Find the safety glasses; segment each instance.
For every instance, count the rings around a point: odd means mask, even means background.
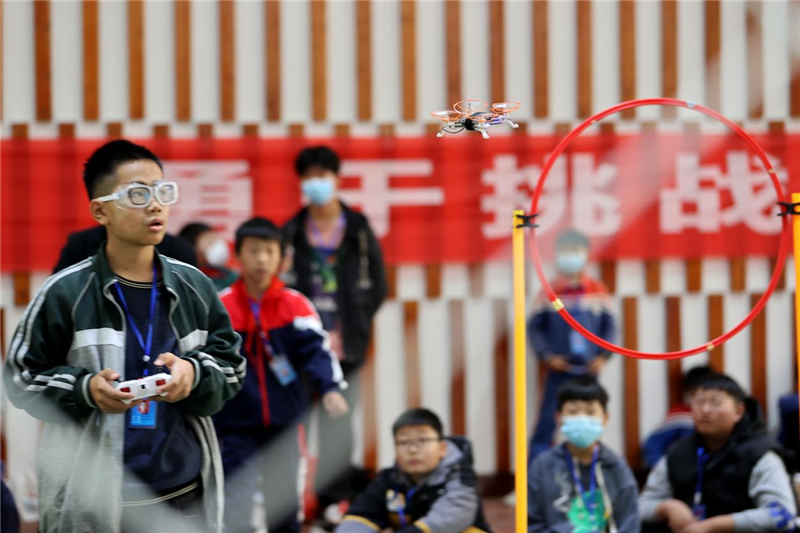
[[[178,184],[173,181],[160,181],[151,186],[142,184],[134,183],[125,186],[114,193],[95,199],[102,202],[116,200],[118,206],[122,208],[147,208],[151,203],[154,197],[162,206],[172,205],[178,201]]]

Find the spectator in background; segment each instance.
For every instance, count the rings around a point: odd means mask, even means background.
[[[692,401],[702,380],[713,371],[707,366],[699,366],[691,369],[683,376],[682,387],[683,403],[673,406],[668,412],[666,417],[659,426],[655,428],[645,441],[642,448],[645,469],[648,471],[664,456],[671,445],[682,438],[693,433],[694,429],[694,423],[691,410]]]
[[[442,424],[437,415],[427,409],[417,408],[404,412],[393,425],[397,464],[382,471],[363,493],[357,497],[337,529],[337,533],[370,533],[387,529],[409,533],[445,532],[450,533],[470,532],[475,533],[491,531],[484,517],[477,489],[470,442],[462,437],[444,437]]]
[[[282,258],[282,236],[278,227],[265,218],[254,218],[243,223],[236,231],[235,251],[242,270],[240,279],[220,294],[235,329],[242,337],[242,351],[248,359],[250,370],[244,378],[243,390],[227,404],[214,420],[221,447],[226,481],[225,515],[226,533],[250,532],[253,498],[261,478],[269,532],[300,532],[298,471],[300,462],[297,425],[309,406],[309,383],[321,393],[325,411],[333,418],[345,415],[349,409],[342,392],[346,387],[338,360],[330,350],[327,335],[322,329],[319,318],[310,302],[296,291],[286,289],[278,274]],[[328,447],[338,443],[327,442]]]
[[[227,267],[230,256],[230,250],[227,241],[212,228],[203,222],[194,222],[188,224],[181,229],[179,236],[191,244],[197,255],[197,267],[212,280],[218,291],[228,287],[238,278],[237,273]]]
[[[576,376],[587,375],[596,379],[611,354],[585,338],[562,319],[544,295],[540,295],[537,308],[528,322],[528,334],[537,357],[544,361],[547,366],[546,384],[540,414],[531,445],[531,460],[551,446],[556,428],[555,416],[557,405],[557,392],[562,385]],[[607,290],[601,282],[588,276],[585,271],[589,255],[589,241],[583,234],[570,230],[560,234],[556,241],[556,264],[559,276],[553,284],[553,289],[572,316],[588,330],[601,338],[610,341],[614,334],[614,320],[610,310],[610,300]]]
[[[780,397],[779,401],[780,427],[778,440],[787,451],[791,452],[792,458],[791,472],[796,472],[800,458],[800,424],[799,420],[800,404],[797,391]]]
[[[106,227],[102,226],[97,226],[92,228],[75,232],[69,235],[67,241],[62,249],[57,263],[52,270],[54,274],[87,258],[95,255],[107,237]],[[160,254],[197,267],[197,257],[193,248],[181,238],[166,233],[163,239],[155,248]]]
[[[666,531],[686,533],[719,532],[772,532],[792,530],[796,509],[796,501],[787,471],[780,456],[780,445],[768,435],[757,401],[747,397],[735,380],[723,374],[709,374],[700,384],[691,404],[696,431],[674,444],[649,475],[639,503],[645,532]]]
[[[283,229],[291,265],[285,275],[287,285],[298,290],[312,301],[320,315],[323,326],[330,336],[332,348],[339,358],[350,387],[344,392],[351,407],[358,403],[360,391],[358,375],[364,362],[371,333],[372,320],[387,293],[385,270],[380,246],[364,216],[352,210],[339,199],[339,157],[329,147],[320,146],[305,149],[298,155],[295,165],[303,195],[309,202]],[[335,421],[321,412],[319,433],[320,453],[316,481],[321,508],[330,510],[331,521],[336,522],[344,505],[343,501],[352,499],[358,491],[358,471],[350,466],[354,440],[351,415]]]
[[[557,394],[557,421],[567,441],[564,445],[546,450],[533,461],[529,475],[529,532],[566,533],[578,532],[587,533],[606,531],[625,533],[638,533],[640,526],[637,504],[637,484],[628,465],[599,441],[609,418],[607,411],[608,395],[604,388],[591,377],[583,376],[563,384]]]

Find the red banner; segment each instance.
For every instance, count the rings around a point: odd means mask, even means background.
[[[169,230],[176,233],[189,220],[205,220],[230,235],[238,222],[259,214],[282,224],[301,206],[299,184],[293,169],[294,156],[306,145],[328,144],[342,155],[343,198],[367,215],[382,242],[388,263],[476,262],[508,256],[512,209],[530,209],[530,198],[545,160],[559,139],[552,136],[511,136],[483,140],[476,136],[461,135],[442,139],[428,138],[245,139],[139,140],[165,160],[165,174],[181,183],[181,201],[173,207]],[[761,164],[736,136],[664,133],[643,133],[628,135],[601,134],[578,138],[556,163],[546,182],[537,220],[546,255],[547,241],[562,228],[573,227],[590,236],[597,259],[722,256],[776,255],[781,222],[777,215],[777,195]],[[7,140],[0,142],[2,182],[2,271],[50,270],[69,232],[91,226],[87,197],[81,181],[82,164],[102,140]],[[757,142],[766,150],[786,190],[800,190],[800,135],[756,135]]]

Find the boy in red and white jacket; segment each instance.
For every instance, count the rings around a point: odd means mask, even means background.
[[[254,218],[241,225],[236,232],[236,254],[242,270],[240,279],[219,295],[230,316],[233,327],[242,337],[242,353],[247,357],[250,368],[242,389],[214,419],[221,446],[225,473],[225,532],[249,531],[253,504],[253,495],[262,481],[269,532],[300,531],[298,518],[299,500],[298,474],[299,460],[297,425],[310,406],[310,384],[321,394],[323,405],[332,417],[347,414],[348,405],[341,391],[347,387],[337,357],[330,348],[330,341],[312,304],[301,294],[285,287],[277,275],[282,258],[281,230],[266,218]]]

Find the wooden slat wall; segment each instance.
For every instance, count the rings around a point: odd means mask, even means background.
[[[578,118],[586,118],[592,114],[592,28],[591,22],[592,12],[592,2],[586,1],[578,1],[577,6],[576,34],[577,38],[577,110]]]
[[[34,28],[36,96],[36,120],[44,122],[52,120],[51,83],[50,5],[49,0],[34,1]]]
[[[632,100],[636,98],[636,4],[634,0],[621,0],[619,4],[620,36],[620,92],[622,101]],[[635,109],[625,110],[621,115],[625,119],[631,119],[635,117]]]
[[[466,357],[464,303],[460,301],[452,301],[449,303],[450,319],[449,336],[451,343],[451,361],[452,365],[451,386],[451,398],[452,428],[453,434],[466,435],[466,388],[465,365]]]
[[[231,0],[220,0],[219,5],[220,61],[220,118],[224,121],[235,121],[236,99],[235,101],[236,87],[235,50],[235,30],[234,26],[235,18],[235,2]]]
[[[281,69],[280,26],[280,0],[266,0],[265,5],[266,51],[266,108],[268,121],[279,121],[281,116],[281,97],[280,74]]]
[[[724,301],[722,295],[715,294],[708,297],[708,336],[709,340],[717,338],[724,333]],[[709,364],[715,371],[724,372],[724,359],[725,345],[721,346],[716,346],[709,352]]]
[[[661,4],[661,20],[662,26],[661,30],[662,52],[662,97],[675,97],[677,94],[678,83],[677,78],[678,66],[677,61],[678,57],[677,40],[678,36],[677,23],[677,4],[676,0],[663,0]],[[673,118],[677,115],[675,108],[665,107],[661,110],[663,118]]]
[[[326,2],[322,0],[311,0],[311,29],[310,33],[311,41],[311,67],[312,103],[312,119],[316,121],[325,121],[327,117],[327,73],[326,40],[327,25],[326,20]]]
[[[405,380],[406,388],[407,408],[414,408],[422,406],[422,397],[420,383],[419,336],[418,317],[419,319],[419,307],[417,302],[411,301],[407,301],[403,303],[404,336],[404,365],[406,372]]]
[[[359,121],[368,121],[372,119],[372,43],[371,4],[370,0],[356,0],[356,16],[357,70],[357,115]],[[407,58],[403,57],[404,66]],[[404,4],[403,8],[408,9]],[[415,88],[411,92],[415,92]]]
[[[680,298],[673,296],[665,298],[666,314],[666,348],[668,352],[675,352],[682,349]],[[682,369],[680,360],[670,360],[668,363],[668,383],[669,405],[671,407],[683,403],[682,392]]]
[[[401,0],[400,4],[401,16],[401,47],[403,102],[403,121],[416,121],[418,112],[417,105],[417,63],[416,59],[417,53],[416,38],[416,0]]]
[[[445,0],[445,27],[446,67],[446,81],[447,103],[454,103],[463,99],[461,84],[461,78],[462,74],[460,49],[461,45],[461,31],[462,27],[460,13],[460,0]]]
[[[489,12],[487,31],[490,36],[490,50],[489,54],[490,68],[489,72],[490,80],[490,97],[492,102],[501,102],[506,100],[505,79],[505,47],[504,40],[505,36],[504,25],[504,1],[489,2],[488,8]]]
[[[720,109],[721,103],[721,88],[720,84],[721,72],[721,49],[720,0],[705,0],[705,53],[706,95],[705,102],[707,106],[713,109]]]
[[[176,121],[191,121],[191,23],[190,18],[191,4],[190,0],[175,0],[174,6],[175,26],[175,87]]]
[[[144,0],[128,0],[128,80],[129,102],[129,117],[134,120],[143,119],[145,114],[144,63]]]
[[[624,434],[625,456],[630,465],[641,465],[640,455],[639,426],[639,398],[638,359],[627,357],[623,360],[624,401],[626,406],[624,416]],[[622,320],[624,345],[630,349],[638,349],[638,302],[636,298],[630,297],[623,299],[623,315]]]
[[[497,473],[509,473],[511,469],[511,449],[512,423],[511,404],[509,394],[510,359],[509,355],[510,343],[510,333],[508,329],[508,302],[502,299],[493,301],[494,328],[496,339],[494,347],[494,358],[496,442],[497,455],[496,464]]]
[[[98,0],[84,0],[82,4],[83,46],[83,94],[84,104],[83,118],[88,121],[94,121],[99,119],[99,94],[100,90],[99,83],[98,6]]]
[[[749,327],[750,333],[750,353],[751,363],[750,367],[751,387],[751,395],[758,400],[762,407],[764,415],[766,418],[770,406],[767,400],[767,350],[766,317],[767,310],[765,309],[756,317]],[[762,294],[753,294],[750,298],[750,305],[754,307],[760,298]]]
[[[548,46],[548,2],[533,2],[533,51],[534,63],[533,67],[534,77],[533,81],[534,89],[534,117],[543,119],[549,115],[549,73]]]
[[[791,83],[790,81],[790,117],[800,117],[800,54],[796,53],[789,53]],[[792,22],[800,20],[800,0],[790,0],[789,5],[789,20]],[[800,32],[796,31],[789,31],[789,50],[800,51]]]
[[[746,4],[747,57],[747,68],[748,118],[757,119],[763,118],[764,112],[764,81],[762,33],[762,2],[757,0],[749,0]]]

